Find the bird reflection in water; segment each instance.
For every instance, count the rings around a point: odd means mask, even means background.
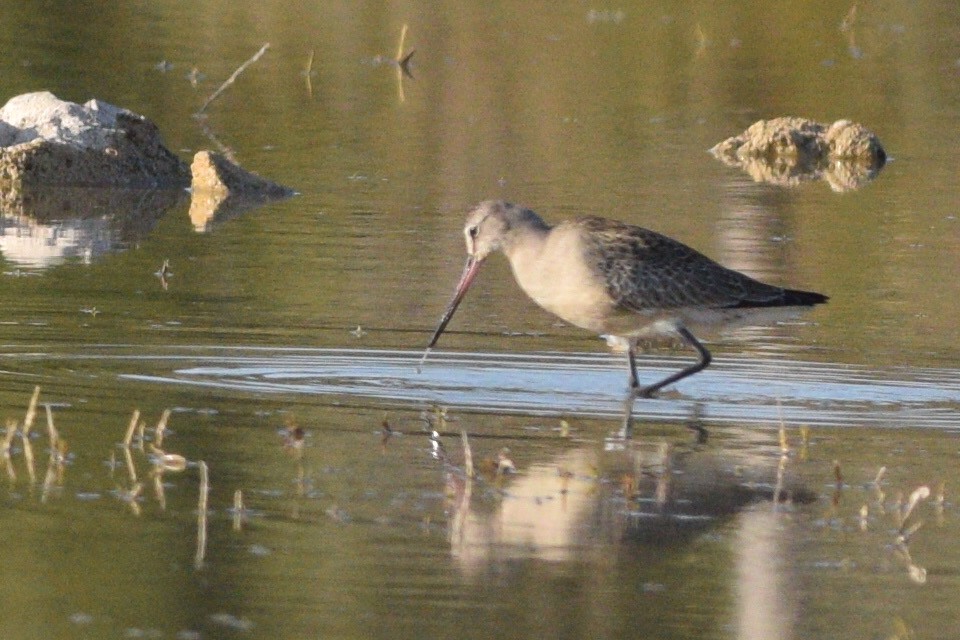
[[[532,464],[519,460],[517,475],[471,478],[455,465],[446,465],[448,536],[451,554],[466,577],[477,580],[508,563],[525,560],[556,563],[598,561],[608,562],[623,550],[635,559],[638,553],[657,566],[683,554],[691,542],[712,531],[722,530],[732,549],[723,557],[736,564],[734,589],[739,602],[740,626],[751,631],[740,638],[783,637],[772,631],[793,619],[783,559],[788,543],[776,533],[784,527],[784,509],[763,507],[763,503],[772,504],[776,490],[783,502],[808,502],[816,498],[785,469],[779,467],[775,440],[766,448],[755,444],[756,434],[742,433],[751,440],[750,446],[723,449],[703,443],[704,429],[698,408],[687,421],[694,438],[626,438],[619,432],[607,439],[602,448],[586,446],[572,448],[546,461]],[[446,444],[451,457],[456,457],[451,441]]]

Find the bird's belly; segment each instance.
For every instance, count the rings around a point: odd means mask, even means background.
[[[627,337],[651,337],[675,332],[678,327],[683,326],[697,336],[745,327],[770,325],[779,322],[796,318],[809,307],[772,307],[728,309],[699,307],[658,310],[649,314],[632,314],[632,318],[612,320],[604,333]]]
[[[551,291],[539,291],[529,296],[541,307],[568,323],[578,327],[600,333],[605,325],[605,318],[609,312],[609,303],[605,300],[591,300],[589,295],[570,295],[555,289]]]
[[[768,307],[725,309],[685,309],[678,316],[681,323],[695,333],[702,332],[734,329],[742,327],[770,325],[779,322],[794,319],[811,307],[783,306],[785,307]]]
[[[561,297],[533,298],[542,307],[572,325],[601,334],[638,338],[650,338],[672,334],[682,325],[697,335],[709,334],[743,327],[768,325],[797,318],[807,307],[794,307],[723,309],[696,308],[660,309],[646,311],[635,311],[619,308],[607,298],[594,304],[585,304],[583,299],[578,300]]]

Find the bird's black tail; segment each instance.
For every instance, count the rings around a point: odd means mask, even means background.
[[[825,295],[816,292],[768,287],[764,294],[743,299],[724,308],[733,309],[748,309],[778,307],[805,306],[812,306],[818,304],[825,303],[829,298]]]
[[[786,289],[783,292],[782,304],[785,306],[810,306],[827,302],[830,297],[816,292]]]

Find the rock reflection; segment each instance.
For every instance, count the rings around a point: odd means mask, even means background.
[[[45,269],[73,259],[90,262],[102,255],[123,247],[147,235],[168,210],[185,198],[185,193],[177,190],[147,190],[59,187],[10,190],[0,194],[0,250],[6,260],[21,269]]]
[[[194,229],[197,233],[206,233],[212,231],[218,224],[240,216],[248,211],[264,205],[267,200],[214,192],[193,192],[191,199],[189,217]]]
[[[741,158],[714,152],[714,156],[728,166],[739,168],[747,174],[756,182],[771,184],[786,187],[795,187],[805,182],[823,180],[836,192],[841,193],[860,189],[877,177],[883,165],[866,163],[858,160],[817,160],[782,157],[773,158],[753,157]]]

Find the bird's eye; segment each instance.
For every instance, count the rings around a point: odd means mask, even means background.
[[[474,225],[474,226],[469,227],[467,231],[470,238],[474,239],[478,236],[479,230],[478,226]]]

